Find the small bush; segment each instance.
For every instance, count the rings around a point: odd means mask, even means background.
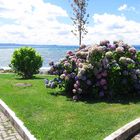
[[[121,41],[115,42],[112,44],[109,43],[109,41],[104,41],[98,44],[91,46],[81,46],[78,51],[73,52],[69,51],[65,59],[64,59],[58,64],[51,63],[52,66],[49,72],[52,74],[58,75],[58,78],[55,78],[54,81],[50,81],[46,80],[46,86],[53,88],[57,86],[61,88],[64,87],[66,91],[66,93],[71,95],[75,101],[76,100],[81,97],[102,97],[112,98],[118,96],[128,97],[129,95],[134,96],[132,95],[140,94],[140,52],[136,51],[134,47],[128,45]]]
[[[42,65],[43,60],[42,59],[40,55],[35,51],[36,50],[30,47],[21,47],[23,48],[16,49],[13,54],[12,57],[11,63],[10,65],[12,68],[16,73],[24,78],[29,79],[27,78],[32,78],[33,76],[33,74],[37,74],[39,71],[39,69]]]

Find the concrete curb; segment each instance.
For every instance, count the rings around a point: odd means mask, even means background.
[[[15,113],[0,99],[0,109],[10,120],[12,124],[24,140],[36,140],[36,139],[28,130],[24,125],[24,123],[16,117]]]
[[[140,118],[137,118],[137,119],[127,124],[121,128],[114,132],[110,135],[103,139],[106,140],[125,140],[129,139],[129,138],[137,133],[140,129]]]

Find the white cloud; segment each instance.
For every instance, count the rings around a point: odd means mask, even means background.
[[[72,33],[70,31],[72,27],[70,26],[72,25],[65,24],[59,21],[59,17],[68,18],[69,18],[67,12],[59,6],[48,3],[43,2],[43,0],[35,0],[37,1],[31,0],[4,0],[0,0],[0,11],[1,9],[0,16],[1,25],[0,28],[0,42],[9,42],[24,43],[28,43],[49,44],[58,44],[75,43],[71,41],[73,37]],[[4,23],[4,19],[9,21],[9,23]],[[70,41],[66,40],[67,37]],[[76,44],[76,39],[74,39],[74,40]]]
[[[103,13],[105,14],[94,14],[93,18],[94,22],[94,26],[93,27],[89,27],[89,33],[87,37],[87,40],[91,41],[87,43],[89,43],[96,42],[94,41],[99,42],[100,40],[104,40],[106,39],[111,41],[118,40],[123,40],[128,43],[131,44],[140,44],[140,38],[139,40],[140,34],[140,23],[131,20],[127,20],[125,16],[116,16],[118,15]]]
[[[135,7],[131,6],[129,8],[127,4],[125,4],[121,5],[118,9],[118,11],[134,11],[132,12],[136,11]]]
[[[62,21],[63,20],[59,21],[59,17],[69,19],[67,11],[58,6],[50,3],[46,3],[42,0],[0,0],[0,42],[9,42],[39,44],[64,44],[69,45],[74,44],[78,44],[78,39],[69,31],[73,28],[71,24],[67,24]],[[107,39],[112,41],[121,39],[131,44],[140,44],[140,23],[135,21],[129,20],[124,16],[119,16],[111,14],[103,13],[105,14],[94,14],[93,18],[94,22],[93,26],[89,26],[88,29],[89,32],[82,42],[89,44],[102,40]]]
[[[122,5],[117,9],[120,11],[126,10],[127,8],[127,6],[128,5],[124,4]]]

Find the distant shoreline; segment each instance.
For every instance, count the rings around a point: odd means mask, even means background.
[[[39,70],[39,74],[46,74],[50,68],[51,67],[41,67]],[[0,73],[5,73],[7,71],[13,70],[9,67],[0,67]]]
[[[1,49],[11,48],[15,48],[25,46],[30,46],[35,48],[39,48],[50,47],[55,47],[53,46],[58,47],[67,47],[65,46],[70,47],[80,47],[77,45],[58,45],[44,44],[40,45],[42,44],[23,44],[9,43],[0,43],[0,49],[3,48]]]
[[[0,69],[6,70],[10,70],[11,68],[7,66],[6,68],[5,66],[3,67],[4,66],[0,67]],[[51,67],[42,67],[39,69],[49,69]]]

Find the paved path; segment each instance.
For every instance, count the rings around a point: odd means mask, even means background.
[[[0,111],[0,140],[23,140],[21,137],[12,125],[9,119]]]

